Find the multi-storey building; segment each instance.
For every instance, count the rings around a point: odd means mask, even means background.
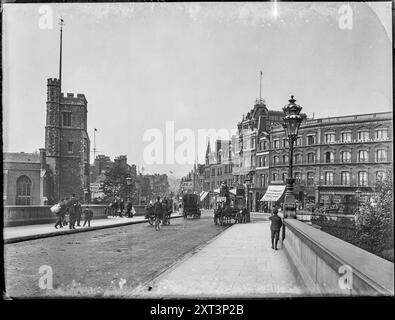
[[[377,113],[318,119],[307,119],[306,115],[302,114],[303,119],[294,151],[294,178],[296,179],[295,190],[298,200],[302,203],[341,203],[343,210],[347,211],[349,206],[353,206],[357,202],[355,191],[360,190],[362,199],[371,192],[376,181],[392,167],[392,112]],[[236,187],[245,186],[246,178],[250,179],[250,208],[255,211],[263,208],[261,200],[269,185],[285,184],[289,169],[289,145],[282,126],[283,111],[269,111],[263,100],[257,100],[254,107],[238,124],[237,135],[229,142],[217,141],[216,148],[212,151],[208,142],[206,154],[204,190],[213,192],[224,180],[230,186]],[[229,170],[224,169],[223,145],[229,145],[230,154],[225,157],[231,166]]]
[[[265,191],[267,186],[265,178],[267,174],[267,163],[261,162],[266,160],[266,155],[261,152],[266,152],[263,148],[262,139],[268,135],[272,127],[282,122],[283,112],[279,111],[268,110],[264,99],[257,99],[253,109],[244,116],[237,126],[237,135],[233,139],[234,150],[233,157],[233,161],[234,165],[233,174],[235,178],[235,185],[244,185],[248,176],[251,181],[250,196],[250,208],[255,211],[259,209],[259,201]]]
[[[360,189],[362,197],[370,193],[376,181],[386,174],[392,166],[392,135],[393,129],[391,112],[367,114],[309,120],[302,122],[294,151],[293,170],[296,181],[295,189],[298,199],[302,202],[310,201],[323,204],[330,203],[336,203],[341,204],[342,209],[347,211],[349,206],[354,206],[357,200],[355,190]],[[276,125],[270,133],[269,164],[269,184],[284,183],[288,173],[289,160],[288,158],[289,150],[282,125]]]

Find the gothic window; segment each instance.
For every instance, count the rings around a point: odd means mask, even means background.
[[[67,151],[70,153],[74,152],[73,151],[73,142],[68,142],[68,147]]]
[[[16,201],[16,205],[30,205],[31,195],[31,181],[28,177],[23,175],[24,176],[19,177],[17,181],[17,190]]]
[[[63,126],[71,127],[71,112],[63,112],[62,115],[62,120]]]

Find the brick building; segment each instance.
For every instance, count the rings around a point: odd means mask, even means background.
[[[83,94],[79,94],[67,93],[66,97],[61,91],[59,79],[48,79],[47,84],[47,103],[45,137],[46,161],[53,176],[53,184],[52,197],[56,202],[61,198],[75,193],[79,199],[86,201],[90,200],[89,182],[90,166],[90,141],[87,130],[87,100]]]

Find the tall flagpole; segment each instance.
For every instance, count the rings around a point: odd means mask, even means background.
[[[263,74],[261,70],[260,73],[260,93],[259,98],[261,102],[261,96],[262,82],[262,74]]]
[[[60,130],[59,139],[59,167],[61,168],[61,150],[62,144],[61,119],[62,121],[61,114],[61,104],[62,80],[61,82],[62,74],[62,36],[64,21],[61,16],[59,24],[60,26],[60,46],[59,67],[59,132]],[[61,169],[58,172],[58,193],[59,201],[61,198],[60,189],[61,181]]]
[[[61,16],[60,21],[60,53],[59,70],[59,81],[60,87],[61,89],[62,72],[62,34],[63,30],[62,28],[64,24],[64,21]]]

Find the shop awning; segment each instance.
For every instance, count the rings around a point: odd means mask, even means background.
[[[285,189],[285,185],[269,185],[267,190],[265,194],[261,199],[260,201],[277,201],[282,195]]]
[[[236,188],[231,189],[229,190],[230,194],[235,195],[237,194]]]
[[[216,188],[218,189],[214,189],[213,192],[219,194],[220,192],[220,188]]]
[[[206,197],[208,194],[209,193],[205,191],[202,191],[201,195],[200,193],[200,201],[203,201]]]

